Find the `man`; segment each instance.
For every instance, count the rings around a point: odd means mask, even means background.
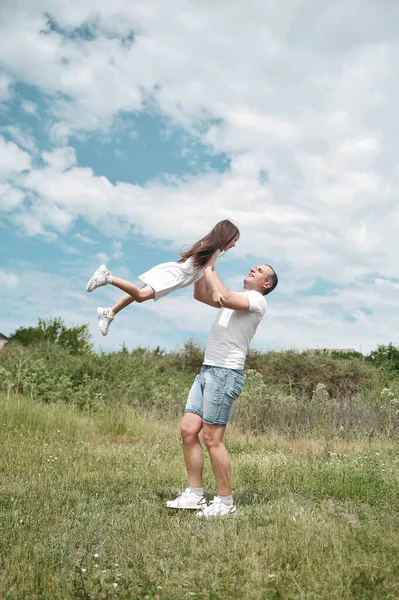
[[[270,265],[262,265],[252,269],[244,279],[244,292],[230,292],[215,273],[219,289],[223,295],[222,303],[223,307],[219,310],[211,329],[202,367],[190,391],[181,425],[181,433],[189,487],[175,499],[167,502],[167,507],[177,509],[201,509],[197,516],[208,517],[231,515],[237,511],[232,497],[231,478],[231,464],[229,455],[223,443],[223,438],[228,420],[235,400],[241,392],[244,384],[244,367],[248,347],[266,311],[267,305],[264,297],[277,287],[278,277]],[[208,507],[203,492],[202,475],[204,462],[202,448],[199,437],[202,428],[203,438],[210,457],[212,469],[217,483],[217,495]],[[215,307],[212,297],[212,292],[207,287],[204,277],[194,284],[194,298]]]

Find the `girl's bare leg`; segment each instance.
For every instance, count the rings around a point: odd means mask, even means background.
[[[112,285],[120,289],[130,296],[135,301],[140,303],[146,301],[155,297],[155,293],[153,288],[149,285],[145,285],[140,288],[134,284],[128,281],[121,279],[117,277],[113,276],[112,279]]]
[[[111,309],[115,315],[120,311],[129,305],[133,302],[134,302],[134,298],[128,294],[126,294],[121,298],[113,305]]]

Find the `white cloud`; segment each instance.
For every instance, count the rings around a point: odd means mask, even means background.
[[[3,286],[3,285],[7,287],[8,288],[13,288],[19,285],[19,278],[15,275],[6,273],[2,271],[0,271],[0,285]]]
[[[354,160],[369,156],[374,156],[379,153],[381,149],[378,140],[372,136],[365,136],[363,137],[348,139],[344,140],[341,146],[337,150],[337,154],[342,156],[343,160]]]
[[[113,251],[112,256],[113,260],[118,260],[122,258],[124,254],[122,250],[122,244],[119,240],[114,240],[112,244]]]
[[[95,256],[97,263],[106,264],[109,260],[109,256],[104,252],[99,252],[98,254],[97,252]]]
[[[368,323],[375,322],[381,335],[389,335],[397,325],[393,307],[388,314],[382,297],[374,293],[378,287],[387,294],[389,285],[364,282],[397,278],[399,209],[397,203],[398,192],[397,67],[399,56],[396,28],[399,6],[392,2],[380,6],[372,0],[322,4],[316,12],[307,0],[294,0],[288,9],[271,1],[196,3],[171,0],[166,12],[163,3],[95,0],[64,2],[60,0],[21,0],[0,25],[0,57],[6,74],[0,92],[16,80],[37,86],[50,96],[50,140],[64,147],[42,154],[47,166],[31,168],[30,157],[17,146],[0,141],[0,163],[4,179],[15,180],[15,187],[6,186],[1,202],[4,210],[15,210],[14,223],[28,234],[53,236],[66,232],[81,220],[115,239],[137,233],[177,250],[184,244],[193,242],[221,218],[232,217],[241,227],[241,240],[227,260],[266,260],[275,265],[281,276],[281,314],[270,311],[272,331],[284,344],[323,341],[328,328],[339,346],[346,337],[363,345],[376,334]],[[210,151],[227,153],[232,165],[226,173],[209,172],[193,177],[155,179],[141,186],[126,182],[114,183],[78,165],[68,137],[108,130],[117,114],[142,111],[148,106],[165,118],[186,128],[192,139],[205,143]],[[334,316],[321,297],[298,299],[296,291],[309,289],[317,277],[328,281],[342,290],[334,299]],[[94,40],[61,34],[85,23],[92,26]],[[374,312],[371,318],[361,315],[368,298]],[[45,13],[56,21],[60,30],[50,30]],[[122,41],[134,30],[134,43]],[[29,199],[22,208],[22,189]]]
[[[25,197],[24,193],[20,189],[16,188],[11,185],[6,183],[7,184],[0,184],[0,210],[6,212],[15,210],[18,206],[22,204]]]
[[[50,167],[56,171],[63,171],[71,167],[76,164],[76,153],[73,147],[63,147],[61,148],[57,148],[51,152],[43,152],[42,157],[45,163]]]
[[[236,129],[240,131],[242,136],[243,134],[246,140],[248,136],[254,134],[255,140],[259,140],[260,136],[271,138],[278,141],[289,142],[295,139],[300,133],[300,128],[286,120],[276,117],[272,117],[263,114],[257,111],[252,111],[245,107],[238,107],[231,109],[226,107],[225,114],[226,121]]]
[[[0,132],[1,131],[7,134],[22,148],[33,154],[36,152],[36,144],[33,136],[24,132],[16,126],[9,125],[0,128]]]
[[[0,102],[2,102],[10,99],[12,95],[11,88],[11,78],[7,76],[3,73],[0,73]]]
[[[38,107],[35,103],[25,99],[21,101],[21,109],[25,112],[32,115],[36,115],[37,113]]]
[[[138,305],[132,305],[122,312],[114,322],[107,338],[102,338],[98,328],[96,310],[97,305],[112,305],[122,293],[110,285],[97,290],[92,294],[85,293],[85,285],[97,263],[93,263],[91,258],[75,257],[70,264],[64,262],[59,265],[56,273],[38,270],[34,266],[18,265],[13,269],[17,275],[0,272],[3,306],[13,306],[13,312],[20,315],[20,321],[13,320],[0,316],[0,330],[7,334],[14,327],[32,325],[38,317],[61,316],[68,324],[89,323],[96,344],[108,348],[117,348],[124,340],[130,348],[135,346],[175,348],[181,335],[204,341],[216,314],[215,310],[194,300],[191,287],[155,303],[151,301]],[[396,310],[399,299],[398,288],[382,285],[371,286],[364,282],[345,289],[337,289],[327,296],[311,296],[297,295],[294,303],[290,297],[274,293],[267,300],[269,307],[254,339],[254,347],[262,349],[348,347],[366,352],[392,339],[392,332],[397,331],[399,326],[399,314]],[[235,279],[234,289],[241,290],[241,278],[245,273]],[[134,280],[129,272],[121,270],[118,274],[130,280]],[[387,313],[392,317],[389,321],[386,317]],[[29,298],[25,293],[29,288]]]
[[[80,250],[70,245],[66,244],[61,244],[61,247],[62,249],[66,254],[75,255],[81,254]]]
[[[85,286],[91,271],[84,259],[75,258],[69,267],[64,264],[59,265],[58,272],[54,273],[37,269],[33,266],[18,265],[18,278],[20,283],[15,287],[2,287],[1,291],[3,307],[13,305],[13,317],[5,310],[0,315],[0,331],[7,335],[22,326],[30,326],[36,323],[38,318],[61,317],[68,326],[88,323],[96,348],[100,346],[106,349],[115,349],[125,342],[130,349],[137,346],[148,347],[155,347],[159,345],[163,348],[173,349],[179,345],[179,332],[174,321],[152,311],[153,302],[130,306],[117,317],[107,337],[103,337],[99,330],[96,310],[98,305],[112,305],[123,293],[111,286],[101,288],[90,294],[86,293]],[[187,299],[186,304],[194,307],[196,303],[193,299]],[[0,273],[0,285],[4,274]],[[29,288],[29,296],[25,293]],[[88,273],[82,276],[82,272]]]
[[[241,257],[249,254],[260,258],[268,255],[270,262],[290,263],[296,281],[300,273],[307,278],[328,275],[328,280],[350,282],[353,278],[370,270],[378,271],[385,260],[385,268],[396,269],[394,260],[389,264],[384,257],[391,245],[396,243],[395,231],[389,229],[382,235],[371,217],[365,214],[355,223],[353,216],[372,203],[373,197],[369,190],[380,191],[380,198],[389,200],[390,194],[385,192],[378,177],[365,173],[326,172],[326,163],[321,161],[318,174],[314,167],[311,175],[318,178],[314,184],[318,196],[300,205],[300,196],[293,190],[293,197],[284,202],[279,188],[271,183],[268,190],[258,181],[256,161],[240,157],[232,163],[232,169],[226,173],[209,173],[199,177],[187,177],[173,186],[157,181],[149,182],[145,187],[124,183],[111,184],[105,177],[96,177],[90,169],[74,167],[65,172],[49,167],[34,170],[19,179],[20,184],[37,198],[23,216],[18,216],[18,221],[30,234],[43,231],[47,228],[63,233],[80,217],[109,235],[120,237],[132,230],[151,239],[170,241],[177,252],[183,244],[192,243],[207,232],[217,220],[228,217],[240,224],[242,236],[233,254]],[[184,228],[180,225],[184,217]],[[325,181],[329,177],[330,185]]]
[[[13,142],[6,142],[4,138],[0,135],[0,181],[5,181],[16,174],[30,169],[31,165],[31,159],[30,155],[22,150]]]
[[[67,145],[69,137],[72,132],[72,128],[63,122],[58,121],[51,126],[50,133],[50,139],[54,144]]]
[[[92,244],[96,243],[95,241],[88,237],[82,234],[78,233],[77,233],[73,235],[75,238],[84,243]]]
[[[383,286],[388,287],[395,289],[399,289],[399,283],[395,281],[392,281],[380,278],[378,278],[375,280],[375,284],[379,286]]]

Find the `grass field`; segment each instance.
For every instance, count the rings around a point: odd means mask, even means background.
[[[63,404],[46,405],[23,398],[0,398],[1,421],[0,496],[0,596],[1,600],[44,599],[188,599],[356,599],[399,598],[399,448],[396,440],[389,437],[335,436],[328,439],[286,438],[272,435],[252,437],[230,428],[225,439],[233,459],[234,490],[238,508],[237,516],[224,520],[202,522],[192,513],[166,511],[165,501],[185,486],[185,474],[179,438],[178,422],[142,416],[127,406],[106,408],[90,416]],[[209,498],[216,493],[208,459],[204,481]]]

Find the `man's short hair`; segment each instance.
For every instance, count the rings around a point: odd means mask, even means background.
[[[276,287],[278,283],[278,277],[276,273],[273,268],[269,265],[264,265],[266,266],[273,272],[267,276],[267,281],[271,283],[271,285],[269,288],[265,288],[263,294],[264,295],[266,295],[272,292]]]

